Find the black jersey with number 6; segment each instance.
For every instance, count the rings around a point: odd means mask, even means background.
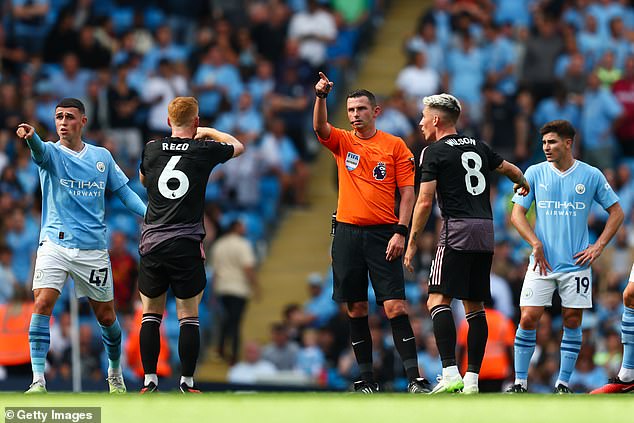
[[[186,238],[200,240],[204,237],[203,214],[206,187],[211,170],[218,164],[223,163],[233,156],[234,150],[232,145],[218,142],[170,137],[148,142],[144,149],[140,169],[144,177],[148,195],[148,206],[143,225],[139,250],[142,255],[146,254],[167,239]]]
[[[454,134],[442,138],[424,149],[421,155],[421,182],[437,181],[436,193],[443,219],[460,218],[492,219],[492,213],[489,196],[490,186],[490,173],[503,162],[503,158],[493,151],[484,143],[475,139]]]

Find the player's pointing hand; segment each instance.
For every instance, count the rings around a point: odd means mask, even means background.
[[[28,139],[32,138],[35,132],[34,127],[25,123],[21,123],[17,128],[16,133],[17,136],[22,139]]]
[[[315,87],[315,91],[318,96],[322,95],[324,96],[328,94],[334,85],[334,83],[330,81],[327,77],[323,72],[319,72],[319,74],[320,80],[316,83]]]

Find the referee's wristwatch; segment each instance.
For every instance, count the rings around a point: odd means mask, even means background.
[[[408,228],[406,225],[400,224],[396,224],[394,227],[394,233],[399,234],[403,236],[407,236],[408,234]]]

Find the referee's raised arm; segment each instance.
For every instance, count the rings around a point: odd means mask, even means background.
[[[331,128],[328,122],[327,105],[327,96],[334,84],[333,82],[329,81],[325,74],[323,72],[319,72],[320,80],[316,83],[315,88],[316,99],[315,101],[313,117],[313,126],[314,130],[321,139],[329,139]]]

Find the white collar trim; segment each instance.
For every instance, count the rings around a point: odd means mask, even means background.
[[[81,158],[85,155],[88,149],[88,144],[84,142],[84,146],[82,150],[78,152],[71,149],[63,145],[60,140],[60,148],[72,155]]]
[[[575,170],[578,165],[578,161],[574,159],[573,165],[568,169],[564,172],[563,172],[559,170],[551,163],[549,163],[550,168],[559,176],[563,178],[567,176]]]

